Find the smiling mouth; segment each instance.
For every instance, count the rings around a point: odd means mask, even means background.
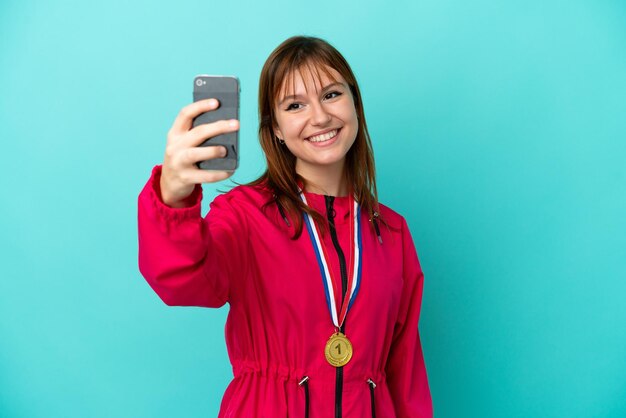
[[[328,132],[318,135],[312,136],[308,138],[305,139],[309,141],[310,142],[316,142],[316,143],[328,141],[336,136],[340,129],[335,129]]]

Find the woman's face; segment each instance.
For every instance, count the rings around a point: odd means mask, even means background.
[[[319,78],[313,76],[311,71],[297,71],[284,82],[274,110],[277,124],[274,128],[277,137],[284,140],[287,147],[296,158],[296,169],[299,173],[327,168],[338,164],[342,167],[347,153],[354,142],[358,131],[358,119],[352,94],[344,78],[332,68],[327,68],[335,80],[327,76],[323,70],[318,71]]]

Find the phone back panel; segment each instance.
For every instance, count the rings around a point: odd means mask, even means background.
[[[218,100],[221,105],[215,110],[204,113],[195,118],[193,122],[193,127],[204,124],[226,119],[239,119],[239,82],[236,77],[228,76],[218,76],[200,75],[195,77],[194,82],[193,98],[194,102],[210,98],[214,98]],[[200,162],[198,166],[203,169],[212,170],[235,170],[238,166],[238,131],[216,136],[209,139],[200,145],[203,146],[209,146],[222,145],[226,147],[227,151],[227,156],[223,158],[219,158]]]

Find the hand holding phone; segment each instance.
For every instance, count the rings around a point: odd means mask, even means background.
[[[197,165],[200,161],[208,161],[225,157],[227,153],[225,146],[213,146],[205,147],[199,146],[210,138],[238,131],[239,127],[239,121],[235,119],[221,120],[192,127],[194,121],[200,114],[210,113],[219,107],[219,103],[214,99],[198,101],[184,107],[177,117],[167,135],[167,144],[161,173],[160,184],[161,199],[167,205],[173,207],[183,207],[188,206],[186,199],[190,196],[197,184],[221,181],[231,176],[234,172],[230,170],[215,171],[199,169]]]

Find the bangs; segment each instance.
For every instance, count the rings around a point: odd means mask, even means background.
[[[291,60],[285,60],[276,73],[274,79],[272,95],[273,102],[271,107],[274,107],[288,96],[295,94],[296,86],[296,75],[298,75],[304,80],[312,80],[315,87],[316,91],[320,91],[324,86],[323,80],[327,80],[333,83],[339,81],[330,69],[334,69],[338,73],[340,72],[332,66],[330,62],[322,57],[318,56],[312,56],[305,59],[298,59],[298,56],[293,56]],[[309,93],[309,83],[305,82],[304,85],[306,93]]]

